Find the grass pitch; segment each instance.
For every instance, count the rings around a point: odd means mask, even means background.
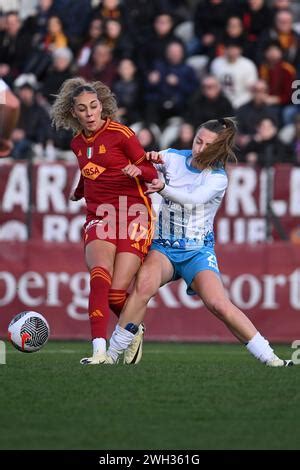
[[[250,356],[241,345],[153,343],[145,343],[142,362],[136,366],[80,366],[79,359],[90,353],[89,344],[85,342],[50,342],[38,353],[24,354],[17,351],[7,344],[7,365],[0,365],[0,449],[118,449],[123,450],[144,449],[300,449],[300,367],[271,369],[264,366]],[[276,352],[286,358],[290,358],[293,351],[289,346],[277,346]]]

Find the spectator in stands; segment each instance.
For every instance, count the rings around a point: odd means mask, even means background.
[[[79,75],[89,81],[97,80],[101,81],[108,86],[111,87],[117,78],[117,65],[113,59],[112,49],[106,44],[101,41],[94,46],[91,57],[88,63],[84,67],[80,67],[78,70]]]
[[[195,130],[193,125],[187,122],[184,122],[180,124],[178,135],[175,141],[171,142],[170,147],[175,149],[182,150],[190,149],[192,146],[194,138],[194,134]],[[154,150],[156,149],[152,149],[150,150]]]
[[[93,18],[89,25],[87,34],[85,39],[83,43],[79,49],[76,60],[78,67],[82,67],[86,66],[91,56],[92,50],[95,44],[100,41],[104,34],[103,29],[103,20],[100,18]]]
[[[238,146],[242,148],[246,146],[256,133],[258,124],[263,118],[268,118],[277,123],[279,122],[279,114],[269,103],[268,84],[263,80],[261,79],[254,83],[251,89],[252,97],[249,102],[237,109],[236,115],[238,123],[238,131],[237,140]]]
[[[81,44],[82,38],[86,33],[91,17],[92,13],[91,0],[54,0],[54,4],[56,13],[62,20],[64,27],[64,31],[68,39],[68,45],[76,55]]]
[[[134,48],[129,36],[123,28],[121,22],[117,20],[113,19],[109,19],[105,21],[104,28],[103,42],[109,46],[112,50],[113,57],[115,60],[119,60],[125,57],[133,57],[133,52]]]
[[[259,39],[262,33],[269,29],[271,25],[271,21],[272,15],[271,10],[265,0],[247,0],[247,2],[243,2],[245,5],[242,10],[242,20],[246,33],[247,45],[247,49],[248,55],[252,60],[256,61],[256,53]]]
[[[123,8],[122,3],[118,0],[102,0],[100,4],[101,5],[99,5],[93,9],[93,16],[100,17],[104,20],[113,19],[123,22]]]
[[[242,46],[239,41],[231,39],[226,43],[224,56],[216,58],[212,61],[210,70],[212,74],[216,76],[220,82],[224,93],[235,110],[251,99],[250,87],[257,81],[257,69],[255,64],[249,59],[242,56]]]
[[[292,84],[296,77],[296,71],[291,64],[283,60],[283,53],[279,43],[275,41],[272,42],[266,47],[264,55],[264,60],[259,69],[259,74],[262,79],[266,81],[269,89],[268,104],[274,106],[276,110],[280,111],[283,123],[286,124],[291,120],[290,116],[294,113],[294,108],[291,102],[291,97],[293,89]]]
[[[272,16],[275,17],[278,11],[285,10],[291,11],[293,17],[293,21],[295,22],[299,22],[300,20],[300,5],[298,1],[296,0],[273,0],[272,5]]]
[[[47,27],[46,34],[40,38],[40,42],[36,44],[26,65],[25,72],[28,73],[33,73],[37,78],[42,83],[49,68],[52,64],[52,54],[55,49],[68,47],[68,39],[64,31],[62,20],[56,15],[49,15],[47,22]]]
[[[118,68],[118,78],[114,83],[112,89],[117,99],[118,105],[118,116],[124,124],[129,125],[141,119],[141,105],[142,99],[140,78],[138,77],[136,65],[131,59],[125,58],[120,61]]]
[[[22,24],[18,12],[8,12],[5,16],[5,30],[0,33],[0,75],[8,84],[12,85],[13,81],[18,75],[24,71],[25,65],[30,53],[30,46],[32,38],[31,38],[30,34],[22,29]]]
[[[43,81],[40,91],[47,101],[47,105],[50,105],[54,102],[55,96],[60,88],[64,81],[73,76],[72,64],[73,56],[71,49],[65,47],[55,49],[52,54],[52,64],[48,70]]]
[[[5,82],[0,78],[0,124],[1,122],[0,131],[0,157],[5,157],[9,156],[12,149],[13,145],[11,138],[12,133],[18,120],[20,109],[20,103],[18,99]]]
[[[64,27],[61,18],[55,15],[49,17],[47,24],[47,30],[46,34],[42,40],[43,46],[43,50],[51,52],[58,48],[67,47],[68,43],[68,39],[64,31]]]
[[[205,122],[218,116],[229,116],[233,115],[233,109],[230,102],[223,93],[219,80],[214,75],[208,75],[203,77],[200,89],[193,94],[188,103],[185,115],[185,119],[197,127],[203,122]]]
[[[132,292],[125,304],[118,323],[111,337],[106,359],[106,363],[113,364],[117,363],[120,356],[134,340],[134,333],[145,317],[148,302],[158,291],[161,286],[178,279],[184,279],[188,295],[196,295],[202,300],[209,311],[225,324],[235,337],[246,346],[248,352],[264,364],[271,367],[284,367],[293,365],[293,361],[278,359],[269,343],[258,331],[246,315],[229,300],[222,283],[214,248],[214,234],[213,227],[215,215],[225,194],[228,182],[224,167],[229,159],[234,156],[233,150],[235,130],[234,122],[226,117],[205,123],[197,130],[192,149],[187,151],[167,150],[161,154],[152,151],[148,157],[153,161],[157,158],[157,168],[162,172],[162,178],[153,180],[146,193],[159,192],[163,199],[159,208],[154,240],[151,246],[151,250],[140,269]],[[135,325],[130,332],[127,325]]]
[[[225,30],[220,41],[216,43],[216,48],[215,55],[218,56],[224,55],[225,44],[232,39],[238,41],[241,45],[243,49],[245,57],[248,57],[249,53],[248,54],[246,35],[242,21],[239,16],[230,16],[227,21]]]
[[[159,60],[164,60],[166,52],[166,49],[169,43],[174,41],[177,39],[173,32],[174,24],[174,18],[170,12],[160,12],[154,19],[152,32],[137,51],[137,62],[145,74],[152,69],[155,63]]]
[[[300,166],[300,110],[298,107],[297,112],[299,113],[295,114],[295,115],[292,123],[285,126],[280,130],[279,135],[280,140],[291,147],[292,151],[292,163],[295,165]]]
[[[199,48],[193,53],[203,54],[212,59],[215,55],[215,50],[216,46],[220,41],[227,22],[227,20],[231,12],[224,0],[205,0],[199,2],[196,8],[194,16],[194,33],[199,42]]]
[[[272,41],[278,41],[283,53],[283,60],[293,65],[297,69],[300,65],[300,36],[293,28],[293,16],[291,12],[287,10],[280,10],[275,14],[273,27],[266,31],[262,35],[258,45],[258,62],[260,63],[263,59],[262,53],[266,48],[266,46]]]
[[[297,114],[294,119],[294,124],[295,130],[294,137],[292,141],[293,157],[293,163],[298,166],[300,166],[300,114]]]
[[[291,148],[280,141],[277,135],[278,129],[276,122],[269,118],[263,118],[258,124],[256,133],[246,146],[243,152],[244,156],[244,161],[252,165],[258,165],[262,167],[270,167],[277,163],[292,163],[292,155]]]
[[[47,112],[36,100],[36,94],[38,87],[38,85],[34,76],[29,74],[23,74],[18,77],[15,82],[15,90],[21,105],[19,118],[16,124],[16,127],[12,133],[12,138],[14,145],[12,156],[17,159],[26,159],[32,155],[34,144],[40,144],[44,147],[51,136],[51,127],[50,118]]]
[[[138,51],[141,47],[147,46],[153,33],[153,25],[154,19],[161,11],[165,11],[165,1],[159,0],[126,0],[126,8],[123,10],[124,26],[129,33],[136,46]],[[171,12],[171,9],[167,10]]]
[[[42,39],[46,36],[47,32],[48,25],[48,21],[51,16],[55,15],[54,0],[39,0],[37,5],[36,12],[28,18],[26,20],[24,27],[31,32],[33,38],[32,45],[35,46],[41,43]]]
[[[186,102],[198,86],[198,81],[193,68],[185,63],[185,52],[184,45],[177,40],[170,43],[166,49],[165,59],[156,62],[153,69],[148,75],[146,85],[146,92],[145,96],[146,104],[146,118],[148,122],[155,122],[162,125],[167,119],[173,116],[182,116],[185,109]]]
[[[139,141],[141,145],[147,153],[147,151],[149,151],[153,150],[153,149],[158,151],[159,149],[159,145],[154,134],[149,126],[145,124],[138,130],[136,134]]]

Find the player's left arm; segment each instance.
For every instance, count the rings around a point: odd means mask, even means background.
[[[227,176],[225,175],[220,174],[209,177],[206,183],[196,188],[192,192],[188,192],[178,188],[170,186],[166,184],[163,185],[158,183],[156,185],[153,189],[159,192],[161,196],[176,203],[183,205],[185,204],[189,204],[193,206],[197,206],[197,204],[204,204],[211,200],[226,189],[228,182]],[[152,192],[150,187],[149,193]]]
[[[123,142],[123,148],[126,155],[131,163],[124,168],[123,172],[132,177],[136,177],[137,176],[147,182],[150,182],[154,179],[158,177],[157,171],[151,162],[146,159],[146,154],[135,135],[129,136],[129,138],[125,136]]]

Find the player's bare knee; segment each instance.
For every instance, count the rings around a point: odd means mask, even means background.
[[[228,307],[228,300],[223,298],[217,299],[219,298],[216,298],[211,301],[206,303],[207,308],[220,319],[224,321],[226,321],[228,316],[230,313]]]
[[[137,277],[135,288],[136,294],[147,302],[152,296],[156,294],[157,291],[159,286],[157,288],[157,280],[145,269],[146,270],[141,269]]]

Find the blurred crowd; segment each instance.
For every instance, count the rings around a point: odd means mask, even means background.
[[[133,128],[146,151],[169,147],[190,148],[195,129],[205,120],[227,116],[236,116],[239,128],[237,147],[239,161],[252,165],[266,166],[276,163],[300,164],[300,84],[296,81],[300,74],[300,1],[291,0],[12,0],[0,0],[0,76],[21,100],[21,110],[19,120],[12,136],[13,142],[12,159],[36,158],[48,161],[73,159],[69,146],[72,135],[66,131],[55,131],[51,126],[50,111],[55,95],[64,81],[75,76],[81,76],[90,81],[100,80],[110,87],[116,95],[119,107],[119,121]]]

